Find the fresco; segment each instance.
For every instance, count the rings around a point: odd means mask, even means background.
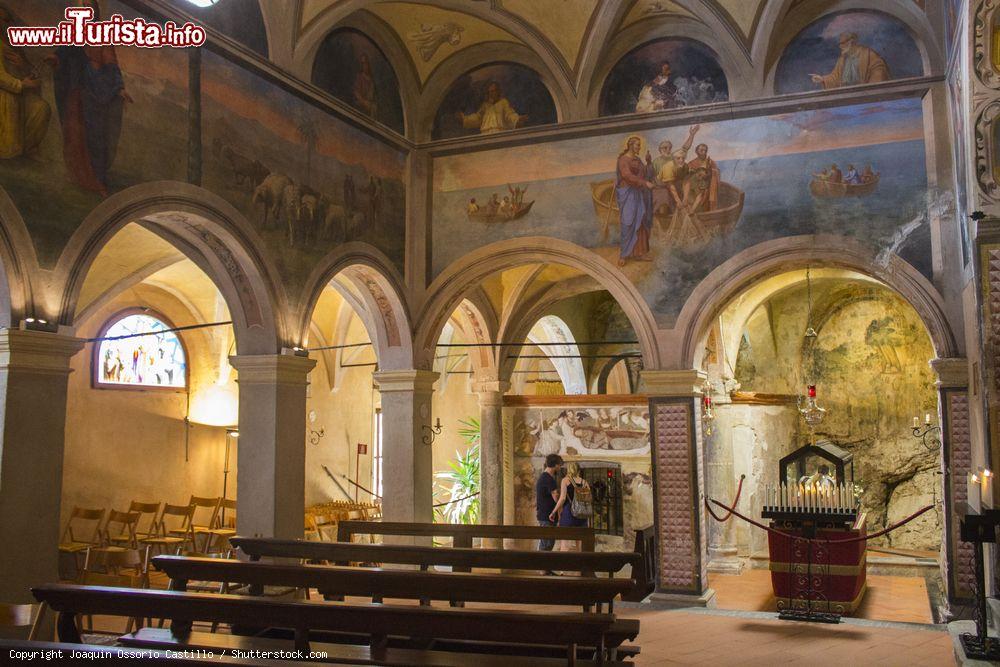
[[[404,130],[404,118],[397,77],[392,67],[380,49],[368,37],[353,29],[343,28],[330,33],[320,45],[313,65],[312,82],[360,112],[402,134]]]
[[[2,75],[24,82],[19,93],[6,86],[0,91],[6,112],[0,114],[0,181],[31,228],[41,264],[52,265],[68,238],[88,213],[109,194],[147,180],[184,180],[187,171],[186,137],[167,132],[163,128],[187,128],[188,53],[171,49],[148,50],[111,47],[75,47],[11,49],[2,29],[3,50]],[[63,17],[61,3],[14,2],[0,7],[0,18],[19,24],[53,25]],[[129,18],[137,15],[122,4],[102,3],[100,14],[121,13]]]
[[[715,267],[742,250],[763,241],[802,234],[827,233],[850,237],[873,248],[884,263],[892,252],[901,256],[929,277],[932,271],[921,101],[908,99],[652,130],[636,134],[606,135],[439,158],[434,161],[434,238],[448,241],[433,243],[433,269],[436,274],[464,254],[489,243],[524,236],[552,236],[576,243],[619,265],[649,303],[661,326],[671,326],[691,290]],[[501,205],[520,191],[521,215],[503,215]],[[499,198],[495,216],[473,215],[472,206],[487,206],[489,212]]]
[[[608,75],[601,94],[600,115],[613,115],[650,112],[666,109],[728,100],[728,83],[715,53],[701,42],[680,38],[671,38],[648,43],[630,52],[617,63]]]
[[[189,52],[176,49],[100,48],[11,49],[4,43],[3,75],[23,81],[20,92],[1,91],[9,112],[0,114],[0,182],[27,222],[43,266],[51,266],[80,222],[107,196],[143,182],[163,180],[187,181],[189,164],[201,162],[202,186],[228,200],[257,226],[286,281],[293,290],[304,281],[315,262],[337,244],[349,240],[366,241],[383,250],[402,272],[405,243],[404,155],[210,51],[203,51],[201,88],[202,153],[189,153]],[[52,25],[61,18],[59,4],[19,3],[0,13],[0,19],[36,25]],[[135,16],[126,6],[116,3],[102,3],[103,11]]]
[[[879,12],[860,10],[836,13],[825,16],[802,30],[787,46],[777,66],[775,77],[775,89],[778,94],[837,88],[923,75],[922,57],[916,43],[904,25],[897,20]]]
[[[550,454],[559,454],[565,457],[580,457],[613,458],[643,455],[648,457],[650,450],[648,408],[643,407],[574,408],[524,407],[514,408],[513,437],[515,456],[534,456],[543,458]]]
[[[434,139],[498,132],[523,127],[556,123],[557,117],[554,103],[548,90],[537,74],[527,67],[512,63],[495,63],[475,69],[456,80],[446,94],[436,114],[432,135]]]
[[[332,119],[329,115],[219,57],[207,52],[203,59],[202,90],[204,161],[203,186],[229,200],[252,222],[267,243],[282,275],[293,284],[302,284],[315,262],[337,245],[346,241],[365,241],[383,250],[402,272],[405,244],[405,189],[402,181],[406,155]]]
[[[503,432],[513,452],[515,523],[519,525],[532,525],[536,524],[534,483],[544,466],[544,457],[550,453],[559,453],[567,462],[580,460],[611,461],[621,464],[624,483],[624,501],[623,505],[624,537],[602,536],[599,543],[607,548],[618,548],[634,544],[634,530],[653,524],[653,493],[649,439],[648,406],[579,406],[570,404],[562,407],[504,407],[505,421],[513,427]]]

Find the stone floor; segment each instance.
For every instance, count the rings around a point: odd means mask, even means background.
[[[867,575],[868,589],[861,605],[853,616],[862,619],[916,623],[933,623],[933,618],[925,580],[919,577]],[[761,569],[747,569],[740,575],[709,574],[709,584],[716,592],[717,607],[721,609],[748,611],[774,611],[776,607],[771,585],[770,571]]]
[[[644,606],[617,607],[616,613],[623,617],[641,619],[641,630],[637,641],[642,650],[636,665],[701,665],[717,667],[763,667],[800,661],[811,666],[852,667],[856,665],[915,667],[934,667],[955,665],[951,638],[945,626],[919,623],[877,621],[858,618],[847,619],[839,625],[802,623],[777,620],[773,611],[757,611],[770,593],[769,579],[759,577],[765,570],[748,570],[731,583],[712,575],[711,581],[719,598],[719,609],[658,610]],[[917,578],[880,577],[873,583],[868,612],[883,616],[919,616],[912,582],[882,581]],[[104,631],[121,632],[124,627],[124,620],[98,617],[94,625]],[[566,611],[566,607],[488,605],[520,609]],[[167,582],[154,575],[153,587],[160,587]],[[740,610],[724,609],[728,606],[740,606]],[[361,599],[348,599],[355,603],[366,603]],[[469,604],[473,608],[487,605]],[[415,602],[390,601],[403,604]]]
[[[775,620],[774,615],[759,612],[689,611],[621,610],[621,615],[641,618],[641,629],[638,641],[642,649],[638,665],[700,665],[748,667],[798,663],[819,666],[852,667],[856,665],[923,667],[954,665],[951,637],[943,626],[884,623],[853,619],[837,625],[813,624]]]

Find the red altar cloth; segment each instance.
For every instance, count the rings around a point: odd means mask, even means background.
[[[843,544],[797,541],[781,535],[768,533],[771,577],[773,589],[779,611],[787,608],[844,614],[850,614],[859,606],[866,588],[866,541],[862,540]],[[864,536],[866,532],[864,515],[853,528],[840,528],[833,526],[817,528],[816,537],[820,539],[841,540]],[[800,521],[771,521],[771,527],[791,535],[805,535]]]

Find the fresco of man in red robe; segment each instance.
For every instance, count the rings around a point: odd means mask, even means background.
[[[63,138],[63,155],[69,178],[82,188],[108,196],[108,173],[115,156],[120,131],[124,103],[133,101],[126,92],[114,48],[110,46],[62,46],[46,60],[54,69],[54,88]],[[94,21],[100,19],[97,3],[89,0],[78,4],[94,8]]]

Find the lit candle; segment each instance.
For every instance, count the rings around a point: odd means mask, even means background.
[[[973,513],[979,513],[981,509],[982,491],[982,487],[979,476],[975,473],[970,473],[967,484],[967,502],[970,508]]]
[[[913,428],[915,429],[919,428],[919,421],[918,417],[914,416],[913,419]]]
[[[931,417],[929,413],[928,413],[926,414],[925,415],[925,425],[930,425],[931,423]]]

